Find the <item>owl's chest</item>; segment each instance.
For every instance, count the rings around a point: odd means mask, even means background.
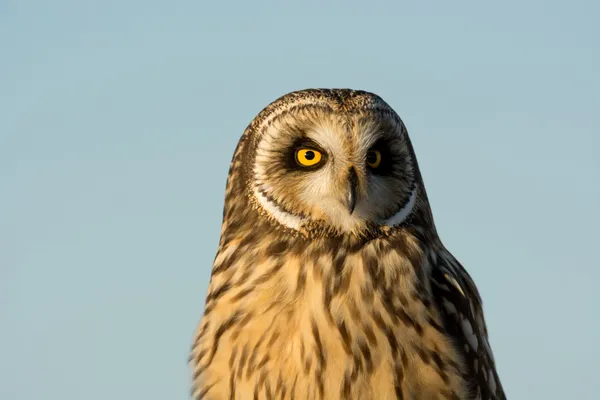
[[[261,274],[257,285],[228,290],[206,306],[210,310],[201,323],[201,338],[195,351],[198,374],[196,393],[206,390],[204,399],[274,399],[285,398],[308,399],[359,399],[363,400],[465,398],[465,390],[463,362],[441,328],[441,321],[414,269],[399,255],[391,253],[380,265],[369,264],[370,256],[349,256],[338,269],[330,262],[295,260],[276,270],[267,264],[265,271],[276,271]]]
[[[240,330],[231,329],[222,335],[218,344],[213,341],[206,347],[210,350],[218,346],[212,361],[205,371],[204,383],[214,385],[207,399],[267,399],[286,398],[309,399],[354,399],[369,400],[415,398],[415,399],[464,398],[464,384],[460,359],[445,336],[425,324],[427,312],[416,305],[403,309],[401,319],[388,313],[382,296],[375,294],[371,308],[362,307],[354,298],[332,299],[329,310],[321,304],[317,310],[317,299],[297,301],[293,307],[274,307],[269,311],[254,317]]]
[[[210,391],[212,399],[274,399],[285,398],[308,399],[362,399],[366,400],[387,399],[396,399],[397,371],[394,352],[390,350],[386,333],[374,326],[363,328],[344,321],[331,321],[328,316],[306,311],[299,307],[293,312],[281,310],[267,313],[247,324],[244,330],[236,334],[234,338],[228,335],[224,336],[215,357],[205,372],[205,382],[210,384],[211,378],[219,381]]]

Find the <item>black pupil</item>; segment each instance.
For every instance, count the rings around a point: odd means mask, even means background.
[[[367,162],[371,164],[373,164],[377,162],[377,154],[373,151],[369,151],[367,155]]]
[[[312,161],[315,157],[315,153],[312,151],[307,151],[305,154],[305,158],[310,161],[311,159]]]

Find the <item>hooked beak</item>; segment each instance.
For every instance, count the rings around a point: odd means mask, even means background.
[[[356,204],[357,188],[358,182],[358,178],[357,173],[354,167],[351,167],[349,173],[348,181],[347,202],[347,207],[350,214],[352,214],[355,208]]]

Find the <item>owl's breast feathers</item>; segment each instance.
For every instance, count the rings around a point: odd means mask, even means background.
[[[300,237],[294,238],[266,230],[260,241],[248,240],[244,234],[222,241],[214,265],[204,316],[198,327],[190,360],[194,375],[193,396],[197,399],[262,398],[331,399],[402,399],[406,398],[505,399],[495,370],[477,290],[468,275],[448,252],[441,256],[426,248],[406,229],[392,236],[358,244],[339,239],[310,240]]]

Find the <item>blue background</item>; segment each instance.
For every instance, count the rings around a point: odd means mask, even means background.
[[[442,239],[473,276],[483,295],[491,342],[509,399],[597,399],[600,392],[600,310],[598,245],[600,218],[600,77],[600,3],[593,1],[466,1],[308,2],[92,1],[1,1],[0,7],[0,396],[3,400],[186,399],[190,382],[186,362],[193,332],[201,314],[211,266],[219,237],[225,180],[234,146],[248,123],[265,105],[286,92],[309,87],[348,87],[376,92],[396,109],[409,129],[420,163]]]

